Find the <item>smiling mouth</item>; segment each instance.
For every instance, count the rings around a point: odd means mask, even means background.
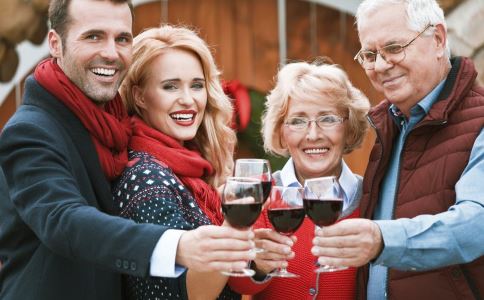
[[[393,77],[383,80],[382,83],[384,85],[391,84],[398,79],[402,77],[400,76],[396,76],[394,77]]]
[[[188,122],[193,120],[195,115],[196,114],[190,113],[173,113],[175,114],[170,114],[170,117],[176,121]]]
[[[324,148],[314,148],[304,149],[304,153],[309,154],[320,154],[327,153],[329,150],[329,148],[328,148],[322,147]]]
[[[92,68],[91,71],[93,73],[96,75],[106,77],[112,77],[116,73],[116,69],[100,68]]]

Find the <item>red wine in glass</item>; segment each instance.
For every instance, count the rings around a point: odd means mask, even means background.
[[[272,181],[261,181],[263,192],[263,201],[266,202],[269,197],[271,191],[272,185]]]
[[[305,217],[305,213],[302,202],[304,193],[304,189],[300,187],[293,187],[273,186],[270,195],[267,205],[267,212],[270,223],[276,231],[284,235],[290,235],[297,231],[303,222]],[[290,272],[285,268],[279,268],[268,274],[270,277],[283,277],[290,278],[299,277],[299,275]]]
[[[282,234],[286,235],[290,235],[294,233],[301,225],[304,219],[305,215],[304,208],[277,208],[273,209],[268,209],[268,217],[270,222],[273,226],[276,231]]]
[[[222,211],[226,219],[231,226],[235,228],[244,229],[250,228],[255,223],[261,212],[263,202],[262,185],[260,180],[254,178],[238,177],[228,177],[223,189],[222,200]],[[246,267],[244,270],[233,272],[228,271],[221,273],[227,276],[249,277],[254,275],[255,271]]]
[[[307,199],[303,199],[304,207],[305,212],[315,225],[322,227],[323,226],[328,226],[333,224],[337,221],[340,216],[342,212],[343,204],[343,199]]]
[[[253,225],[257,219],[260,214],[262,206],[262,203],[240,204],[232,204],[222,203],[222,211],[226,219],[232,227],[237,228],[244,229],[249,227]]]
[[[304,195],[304,208],[306,213],[316,226],[328,226],[333,224],[338,220],[342,213],[343,205],[343,191],[336,176],[329,176],[325,177],[314,178],[305,180]],[[347,267],[329,266],[321,266],[314,272],[332,272],[347,269]]]

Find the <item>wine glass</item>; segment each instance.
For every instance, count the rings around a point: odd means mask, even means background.
[[[234,176],[241,177],[247,177],[260,179],[262,183],[263,195],[263,203],[268,199],[271,189],[272,183],[271,170],[269,161],[265,159],[245,159],[238,159],[235,161]]]
[[[273,186],[270,195],[266,208],[269,220],[276,231],[284,235],[288,236],[292,234],[300,227],[304,220],[305,214],[303,203],[304,189],[300,187],[293,187]],[[288,278],[301,277],[298,275],[290,272],[285,268],[278,268],[267,275],[274,277],[284,277]]]
[[[232,227],[240,229],[245,229],[249,228],[255,223],[261,212],[263,202],[262,187],[260,179],[239,177],[228,177],[223,190],[222,201],[222,210],[225,218]],[[237,272],[231,272],[227,271],[221,273],[227,276],[250,277],[254,275],[256,271],[246,268]]]
[[[312,220],[315,225],[320,227],[334,224],[341,215],[343,206],[343,191],[336,176],[327,176],[329,177],[324,177],[309,179],[305,181],[303,205],[307,216]],[[329,266],[321,266],[314,272],[331,272],[348,269],[347,267]]]

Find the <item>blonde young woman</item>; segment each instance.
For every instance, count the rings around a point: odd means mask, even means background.
[[[336,65],[326,63],[322,60],[314,63],[299,62],[286,65],[278,73],[276,86],[267,97],[266,110],[262,120],[262,132],[265,148],[267,152],[289,158],[282,170],[276,171],[273,177],[278,186],[303,186],[306,179],[327,176],[337,176],[344,191],[343,217],[348,218],[359,217],[358,205],[362,191],[362,177],[353,173],[343,160],[343,155],[351,152],[361,144],[368,126],[366,116],[370,106],[368,99],[352,85],[344,71]],[[355,268],[332,273],[315,273],[317,259],[311,252],[315,226],[307,217],[296,233],[290,238],[267,229],[271,227],[266,210],[253,228],[265,228],[256,230],[256,244],[267,251],[258,255],[252,266],[257,272],[256,277],[251,279],[231,279],[231,286],[242,294],[252,294],[254,299],[355,299]],[[270,279],[265,276],[276,268],[286,266],[290,272],[298,274],[300,278],[276,278]]]
[[[232,105],[223,92],[219,79],[219,74],[210,51],[205,42],[192,31],[186,28],[165,25],[147,30],[136,37],[134,41],[133,64],[121,88],[121,94],[132,117],[133,136],[130,143],[129,164],[124,173],[112,188],[120,216],[130,218],[137,222],[160,224],[176,229],[188,230],[209,224],[222,225],[223,219],[220,210],[220,199],[214,187],[219,186],[231,172],[233,165],[232,155],[236,141],[235,133],[229,126],[232,114]],[[218,272],[199,273],[189,270],[177,278],[150,278],[126,277],[125,282],[128,299],[216,299],[237,299],[241,297],[226,287],[227,278]],[[226,250],[243,249],[243,244],[235,240]],[[215,226],[213,239],[207,243],[217,243]],[[210,244],[207,248],[201,255],[210,255]]]

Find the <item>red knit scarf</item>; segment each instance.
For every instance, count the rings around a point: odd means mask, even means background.
[[[55,62],[54,59],[46,59],[37,66],[34,73],[35,79],[47,90],[70,109],[80,120],[90,134],[93,141],[104,173],[108,180],[113,180],[121,174],[128,162],[127,147],[131,133],[131,129],[129,125],[129,119],[119,94],[111,101],[104,106],[104,110],[95,104],[72,82],[69,79]]]
[[[187,149],[174,139],[149,126],[142,120],[138,117],[132,116],[131,121],[133,132],[129,147],[134,150],[148,153],[167,165],[193,194],[199,206],[208,217],[213,224],[220,225],[223,221],[223,217],[220,210],[220,198],[214,187],[206,183],[201,177],[205,175],[209,175],[213,173],[213,168],[209,161],[205,160],[200,153],[194,150]]]

